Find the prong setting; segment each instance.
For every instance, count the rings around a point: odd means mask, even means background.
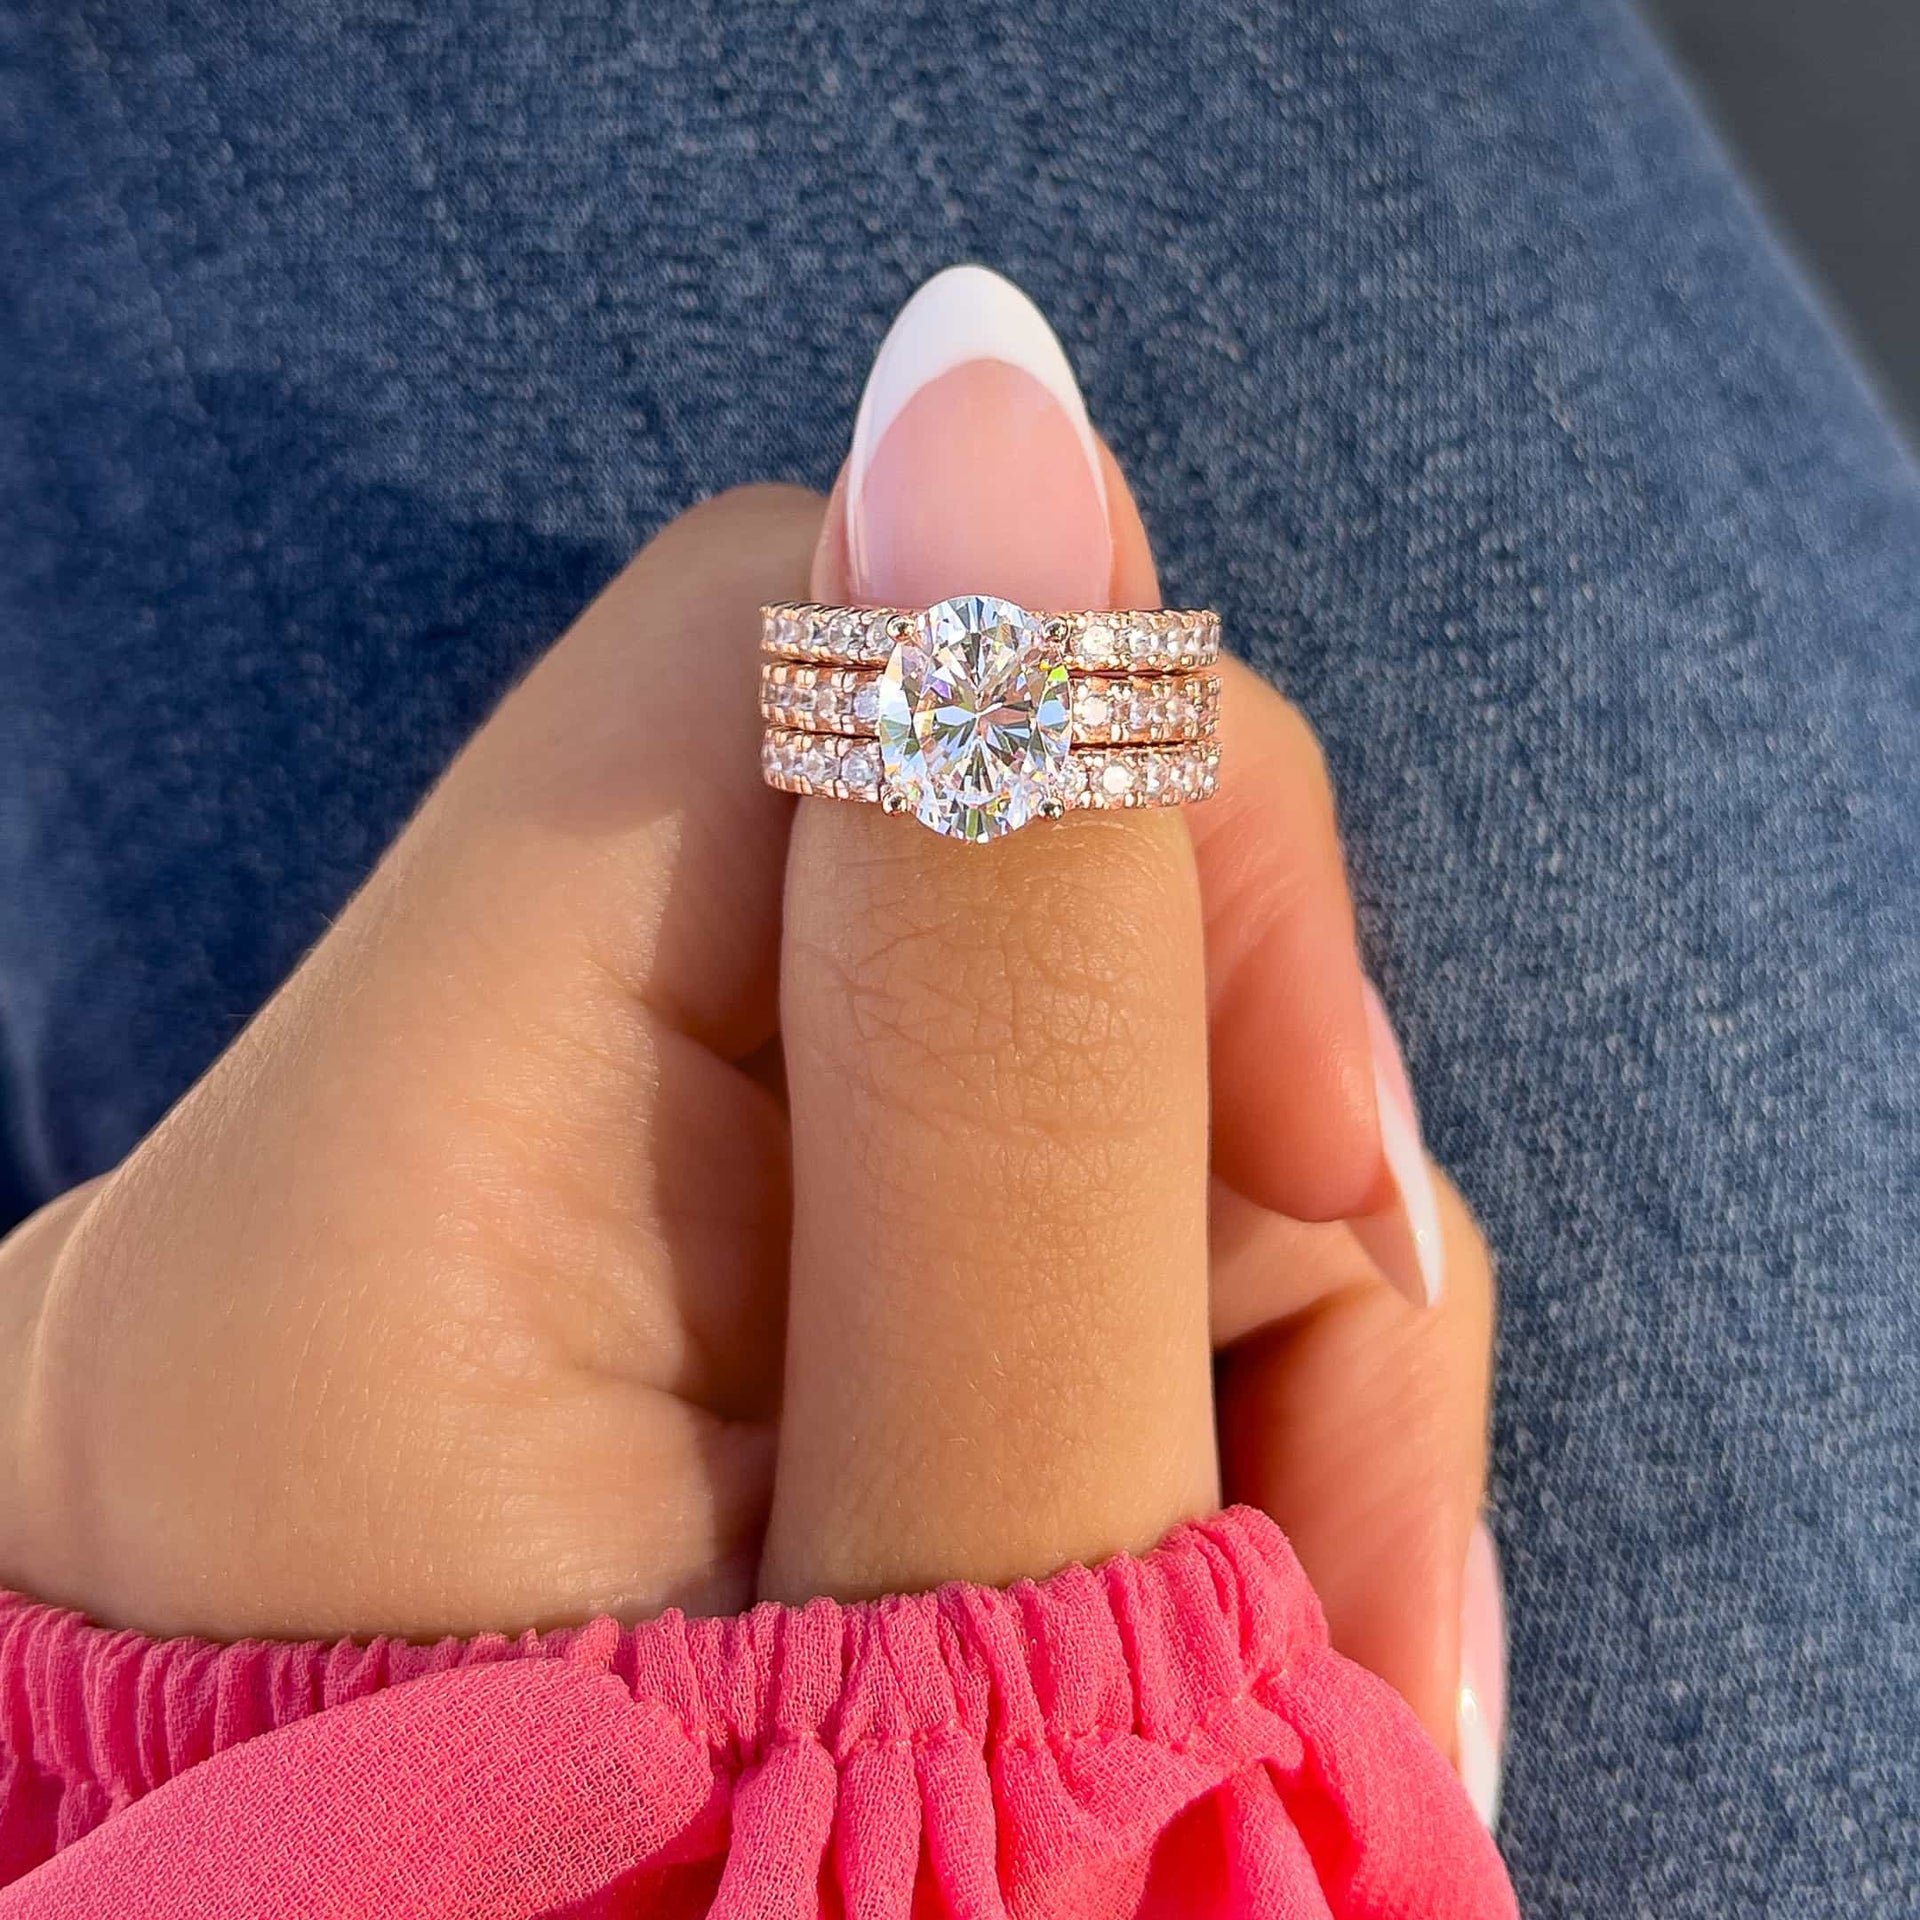
[[[1073,810],[1173,806],[1207,799],[1216,788],[1218,764],[1220,618],[1206,609],[1035,611],[984,596],[963,596],[923,608],[777,603],[762,609],[762,765],[767,782],[786,792],[880,804],[890,816],[912,815],[930,830],[974,844],[984,844],[1035,818],[1057,820]]]

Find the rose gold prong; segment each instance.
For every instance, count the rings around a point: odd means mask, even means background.
[[[1219,655],[1219,617],[1205,610],[1036,611],[994,595],[952,596],[922,609],[782,603],[763,609],[759,707],[767,728],[761,759],[766,779],[782,791],[880,803],[888,815],[913,814],[936,833],[980,845],[1039,817],[1058,821],[1073,807],[1120,809],[1177,805],[1209,797],[1217,783],[1220,680],[1208,667]]]

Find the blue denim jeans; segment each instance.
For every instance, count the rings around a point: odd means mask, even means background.
[[[1319,726],[1339,779],[1368,952],[1405,1037],[1433,1140],[1485,1220],[1504,1277],[1493,1505],[1509,1575],[1515,1666],[1505,1845],[1532,1916],[1898,1915],[1920,1905],[1920,821],[1920,477],[1635,21],[1604,0],[1276,0],[1237,5],[711,0],[525,8],[505,0],[10,4],[0,8],[0,1056],[0,1182],[11,1215],[120,1156],[280,981],[505,685],[648,534],[698,496],[747,477],[830,479],[868,357],[893,309],[930,269],[969,256],[1009,270],[1057,321],[1143,501],[1175,599],[1209,602]]]

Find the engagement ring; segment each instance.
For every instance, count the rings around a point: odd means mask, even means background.
[[[968,595],[920,609],[835,607],[790,602],[763,608],[761,703],[765,778],[784,791],[875,802],[949,837],[982,844],[1039,818],[1061,818],[1069,809],[1156,806],[1203,800],[1214,791],[1218,773],[1219,618],[1207,610],[1034,612],[993,596]]]

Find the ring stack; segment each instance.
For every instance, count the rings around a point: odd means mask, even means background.
[[[765,778],[782,791],[880,803],[889,813],[911,814],[939,834],[977,844],[1073,809],[1174,805],[1206,799],[1218,775],[1219,618],[1207,610],[1034,612],[1003,599],[972,594],[917,609],[782,603],[763,608],[761,702]]]

